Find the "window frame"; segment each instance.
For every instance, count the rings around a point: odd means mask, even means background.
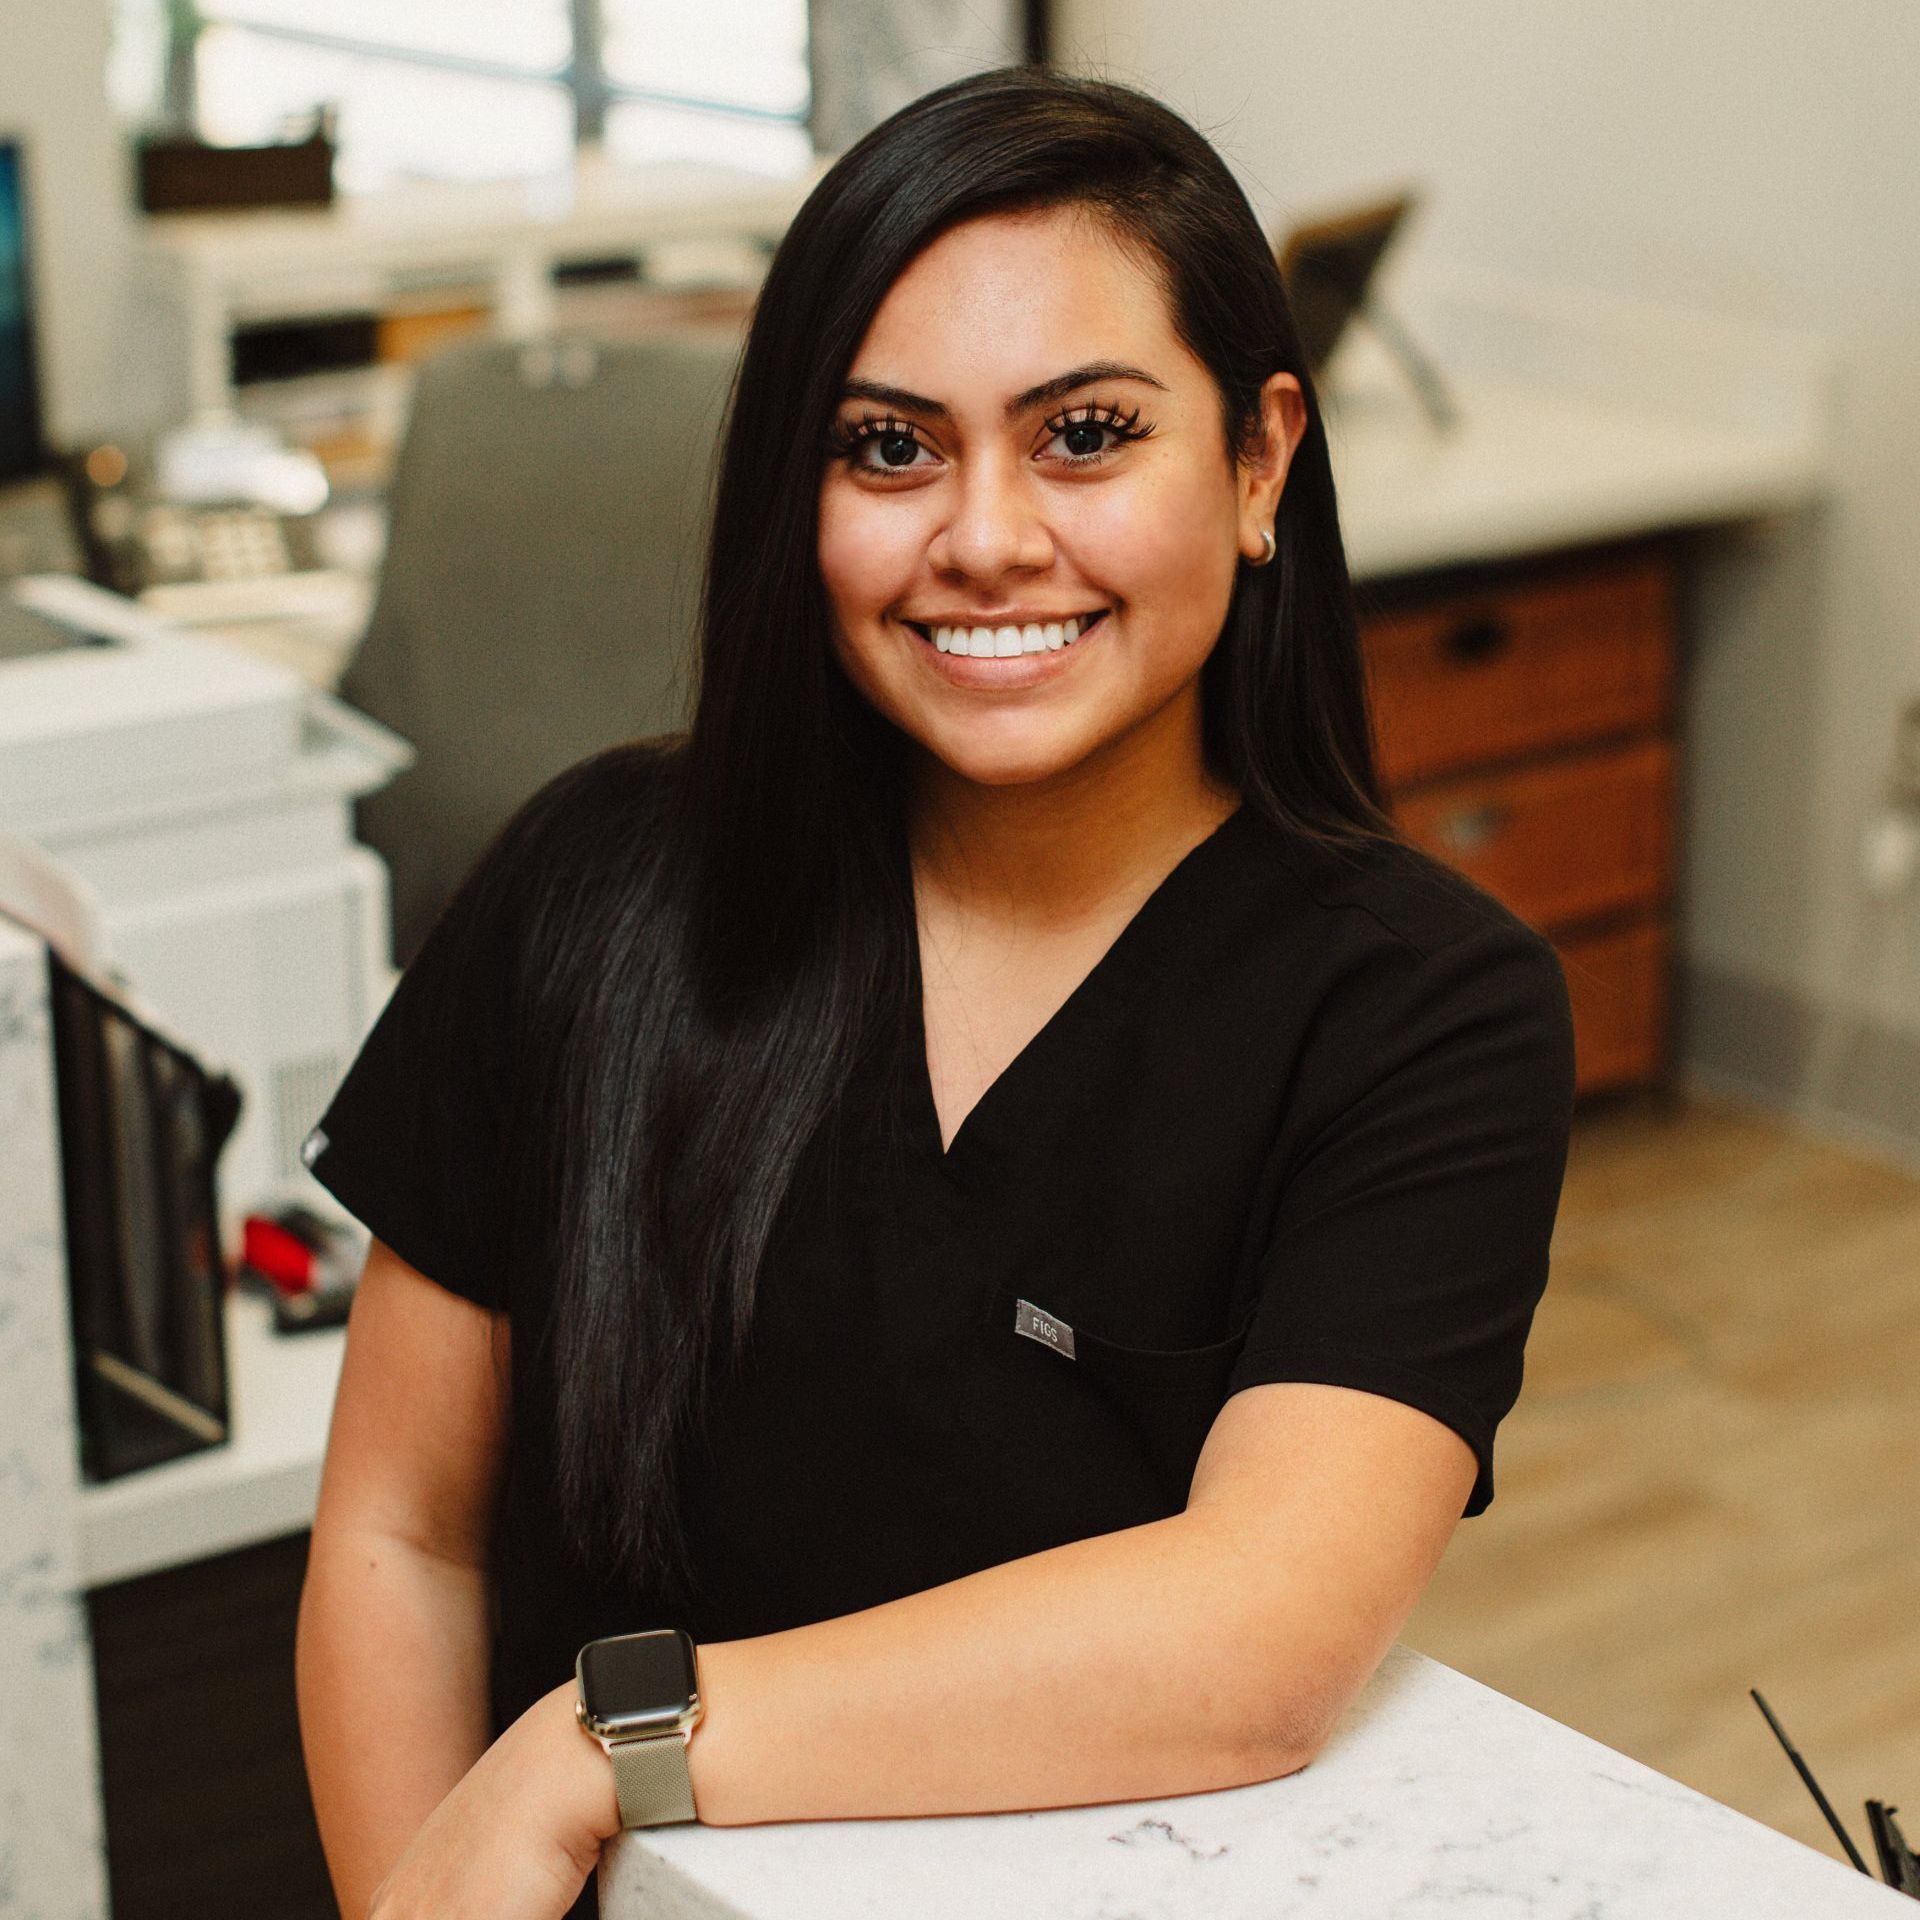
[[[233,23],[205,16],[193,0],[162,0],[167,23],[162,108],[169,125],[198,128],[194,57],[199,34],[210,27],[244,24],[245,31],[282,42],[477,77],[563,88],[573,106],[573,147],[601,143],[610,109],[621,104],[641,103],[730,116],[765,124],[808,128],[812,111],[811,91],[802,109],[789,113],[752,105],[639,86],[611,78],[604,61],[606,23],[601,0],[566,0],[572,47],[568,60],[554,70],[386,44],[320,28],[293,27],[272,23]]]

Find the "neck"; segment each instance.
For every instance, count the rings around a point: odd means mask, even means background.
[[[992,786],[964,778],[929,754],[918,755],[908,813],[916,888],[954,909],[1008,923],[1055,927],[1097,914],[1113,899],[1147,890],[1234,811],[1240,797],[1213,777],[1201,751],[1199,689],[1191,687],[1145,726],[1059,774],[1031,782]]]

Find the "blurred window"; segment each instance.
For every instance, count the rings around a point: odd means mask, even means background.
[[[646,91],[683,100],[722,99],[795,120],[806,114],[809,93],[805,5],[771,0],[701,0],[697,7],[684,0],[600,0],[604,69],[610,88]]]
[[[791,177],[811,163],[805,0],[488,0],[132,0],[115,0],[115,41],[109,76],[116,101],[131,116],[187,124],[217,143],[253,143],[285,136],[324,102],[337,110],[340,184],[359,191],[410,178],[471,180],[536,176],[561,171],[578,141],[601,142],[622,160],[711,160]]]
[[[597,0],[601,27],[600,60],[606,95],[604,134],[609,152],[632,162],[687,157],[790,175],[802,171],[814,157],[805,119],[810,104],[805,0],[660,0]],[[755,117],[702,111],[700,102],[750,108]]]

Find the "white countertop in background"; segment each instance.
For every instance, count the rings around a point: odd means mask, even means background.
[[[343,1327],[276,1335],[265,1300],[237,1292],[227,1300],[227,1330],[233,1438],[226,1444],[101,1484],[83,1486],[79,1503],[79,1561],[82,1586],[91,1588],[303,1530],[311,1524],[331,1409],[346,1339]]]
[[[1458,428],[1441,434],[1418,411],[1411,394],[1383,386],[1350,393],[1328,421],[1328,436],[1351,571],[1360,581],[1473,560],[1502,559],[1618,537],[1765,515],[1804,503],[1814,491],[1819,469],[1807,446],[1789,429],[1770,434],[1697,417],[1658,414],[1631,396],[1609,403],[1573,390],[1525,385],[1493,375],[1472,374],[1452,382],[1462,414]]]
[[[1825,484],[1834,368],[1831,351],[1819,338],[1572,289],[1517,282],[1431,264],[1388,277],[1379,297],[1437,370],[1458,415],[1451,428],[1434,425],[1406,372],[1366,324],[1350,326],[1320,384],[1349,565],[1358,580],[1794,510],[1816,500]]]
[[[1411,1650],[1395,1648],[1321,1756],[1300,1773],[1260,1785],[1149,1802],[960,1818],[813,1822],[738,1828],[676,1826],[626,1835],[609,1850],[600,1881],[604,1920],[1180,1920],[1720,1920],[1899,1920],[1914,1904],[1886,1887]]]

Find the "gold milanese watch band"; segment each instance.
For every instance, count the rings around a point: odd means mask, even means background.
[[[686,1735],[676,1730],[663,1735],[605,1742],[614,1773],[619,1811],[624,1827],[630,1828],[696,1820]]]

